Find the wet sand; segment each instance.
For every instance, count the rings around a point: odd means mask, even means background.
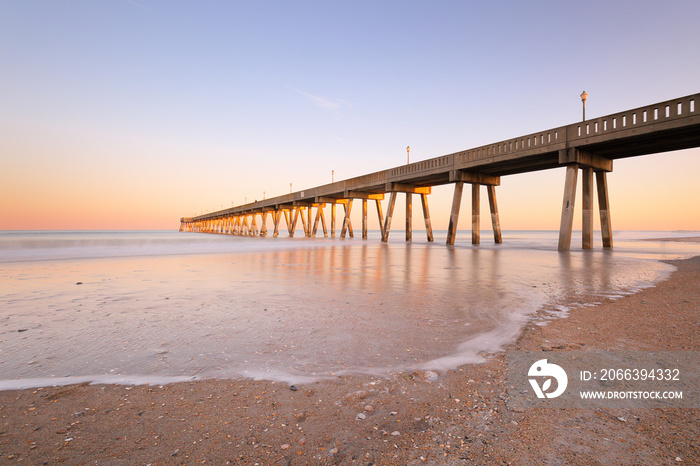
[[[389,379],[358,376],[296,386],[266,381],[240,380],[213,380],[156,386],[80,385],[0,392],[0,463],[49,464],[207,464],[542,464],[700,464],[700,409],[573,410],[535,409],[518,412],[507,408],[506,354],[495,353],[484,364],[466,365],[446,373],[418,372],[397,374]],[[529,324],[511,350],[700,350],[700,257],[682,261],[668,261],[679,269],[668,280],[644,291],[593,307],[572,308],[567,318],[552,320],[546,325]]]

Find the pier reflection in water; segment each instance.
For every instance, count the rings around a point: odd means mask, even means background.
[[[61,260],[24,260],[0,263],[0,275],[5,291],[0,299],[1,365],[3,379],[79,376],[142,376],[257,377],[294,381],[351,373],[385,374],[398,370],[427,369],[440,370],[479,360],[479,352],[496,350],[516,338],[528,315],[546,306],[555,314],[573,304],[615,296],[656,281],[673,268],[662,263],[636,258],[640,249],[633,245],[626,249],[624,241],[613,251],[582,251],[561,254],[539,238],[514,238],[505,245],[446,247],[440,244],[283,240],[219,237],[202,250],[183,254],[181,239],[157,256],[122,254],[115,257],[95,257],[81,249],[76,257],[64,252]]]

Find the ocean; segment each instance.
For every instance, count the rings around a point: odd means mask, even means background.
[[[666,278],[675,268],[660,261],[700,255],[700,244],[647,240],[651,238],[698,236],[698,232],[614,232],[615,248],[605,251],[597,241],[593,250],[580,250],[580,236],[573,239],[571,252],[557,252],[558,231],[503,231],[503,244],[496,245],[485,230],[480,246],[471,246],[471,232],[459,232],[455,247],[444,246],[445,232],[436,232],[436,243],[429,243],[415,231],[413,243],[405,243],[398,229],[386,245],[379,241],[379,232],[371,232],[368,240],[355,239],[246,237],[161,231],[0,231],[0,390],[91,381],[105,383],[161,383],[208,378],[255,378],[301,383],[349,374],[388,375],[397,371],[430,370],[438,372],[483,360],[483,353],[497,351],[515,340],[526,323],[534,318],[538,324],[565,316],[570,309],[630,294]]]

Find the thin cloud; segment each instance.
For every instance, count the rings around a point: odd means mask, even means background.
[[[132,0],[125,0],[125,2],[129,3],[135,6],[139,7],[143,9],[150,10],[149,8],[144,5]]]
[[[290,87],[293,91],[299,94],[304,96],[312,102],[312,104],[320,108],[325,109],[331,111],[335,113],[339,113],[340,109],[345,106],[350,106],[350,103],[339,99],[330,99],[325,97],[319,96],[294,88]]]

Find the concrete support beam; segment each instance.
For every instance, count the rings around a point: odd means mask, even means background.
[[[262,218],[261,222],[261,226],[260,235],[263,236],[267,236],[267,224],[266,226],[267,211],[263,211],[261,215]]]
[[[291,235],[292,233],[292,220],[291,222],[292,211],[284,210],[283,212],[285,220],[285,225],[286,223],[288,233]]]
[[[434,241],[428,205],[427,196],[426,194],[421,194],[421,201],[426,231],[427,241],[432,242]]]
[[[502,238],[499,217],[496,198],[495,187],[494,185],[488,185],[487,190],[491,215],[492,224],[494,236],[494,240],[496,244],[502,244]]]
[[[336,223],[336,204],[332,202],[331,207],[331,237],[335,239]]]
[[[454,245],[455,241],[458,224],[464,182],[460,181],[455,182],[455,186],[449,224],[448,228],[446,244],[449,245]]]
[[[299,215],[301,219],[302,223],[302,227],[304,232],[304,236],[307,237],[309,236],[308,225],[306,220],[306,216],[305,214],[306,208],[300,206],[298,209],[299,209]]]
[[[352,200],[351,198],[345,206],[345,214],[340,237],[342,239],[344,239],[346,235],[346,232],[349,233],[350,237],[354,237],[352,230],[351,222],[350,218],[352,206]]]
[[[313,227],[311,234],[312,237],[315,237],[317,232],[318,226],[320,219],[321,212],[323,211],[323,204],[321,204],[317,206],[317,208],[316,215],[314,220]]]
[[[321,220],[321,222],[324,234],[324,237],[328,237],[328,232],[325,219],[324,212],[325,205],[321,205],[319,208]]]
[[[397,194],[396,192],[391,192],[387,214],[385,220],[383,231],[382,242],[387,242],[388,240],[394,208]]]
[[[593,168],[589,167],[581,167],[582,175],[582,249],[591,249],[593,245]]]
[[[306,234],[307,237],[311,237],[311,232],[312,222],[311,217],[312,219],[312,206],[308,206],[310,207],[307,207],[307,220],[306,225],[307,229]]]
[[[273,212],[274,228],[273,237],[276,238],[279,236],[279,226],[280,220],[282,216],[282,211],[277,211]]]
[[[500,176],[495,176],[479,173],[470,172],[461,170],[453,170],[449,172],[449,182],[455,182],[459,181],[468,183],[498,186],[500,185]]]
[[[293,219],[292,224],[290,230],[290,237],[293,237],[295,233],[297,222],[300,212],[300,208],[298,207],[294,209]]]
[[[472,244],[476,245],[480,244],[480,185],[475,183],[476,184],[472,184]]]
[[[431,187],[420,187],[412,185],[400,183],[386,183],[385,192],[400,192],[404,193],[427,194],[431,194]]]
[[[365,240],[367,239],[367,199],[362,199],[362,239]]]
[[[563,149],[559,151],[559,163],[563,165],[577,164],[580,166],[593,168],[597,171],[611,172],[613,168],[613,160],[605,158],[577,148],[570,148],[568,149]]]
[[[311,230],[311,237],[314,238],[316,237],[316,231],[318,231],[318,222],[321,218],[321,208],[320,206],[316,208],[316,215],[314,218],[314,226]]]
[[[321,204],[331,204],[335,203],[341,199],[343,198],[341,198],[324,196],[320,196],[315,198],[315,202]]]
[[[298,207],[298,206],[305,207],[309,207],[314,205],[314,201],[308,200],[297,200],[293,201],[293,206]]]
[[[568,251],[570,247],[572,233],[575,198],[579,164],[572,164],[567,166],[561,217],[559,240],[558,249],[561,251]]]
[[[375,194],[360,192],[361,191],[344,190],[344,198],[351,199],[349,198],[356,199],[362,199],[369,200],[367,199],[378,200],[384,200],[384,194]]]
[[[603,247],[610,248],[613,246],[611,221],[610,218],[609,195],[608,190],[606,172],[600,171],[595,173],[600,215],[601,232],[603,244]]]
[[[405,193],[406,201],[405,224],[405,239],[408,243],[412,241],[412,193]]]
[[[376,200],[376,206],[378,218],[378,222],[380,227],[381,237],[383,241],[384,235],[384,221],[382,209],[382,205],[380,200]]]

